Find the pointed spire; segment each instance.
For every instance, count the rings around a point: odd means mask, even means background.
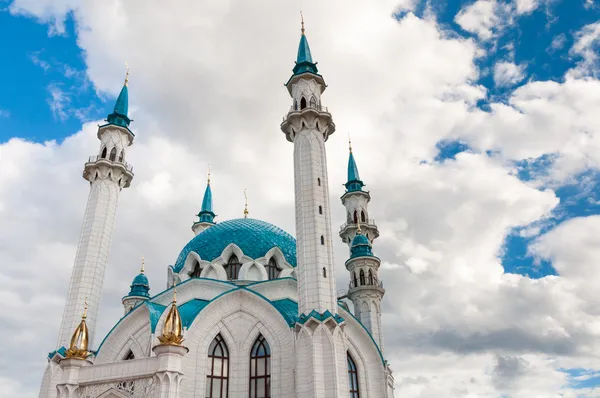
[[[128,90],[129,74],[130,70],[128,65],[126,63],[126,75],[124,84],[117,99],[113,112],[107,118],[108,123],[116,125],[123,127],[128,127],[131,121],[128,116]]]
[[[318,70],[316,65],[313,61],[309,45],[305,34],[304,21],[303,16],[301,11],[301,37],[298,49],[296,64],[293,69],[294,75],[295,75],[307,72],[317,74]]]
[[[349,156],[347,172],[348,176],[348,180],[345,185],[348,192],[358,191],[362,191],[364,184],[360,179],[358,169],[354,157],[352,148],[352,144],[349,135]]]
[[[75,330],[72,336],[69,347],[66,352],[66,358],[75,359],[85,359],[92,354],[88,351],[89,337],[88,329],[86,323],[88,303],[87,302],[87,296],[84,302],[84,310],[81,321],[77,328]]]
[[[142,253],[141,260],[141,268],[140,273],[143,274],[144,272],[144,267],[145,263],[144,256]]]
[[[249,211],[248,210],[248,205],[247,192],[245,188],[244,191],[245,201],[244,218],[248,218]]]
[[[157,336],[162,345],[174,345],[179,346],[183,341],[183,335],[182,322],[180,314],[176,304],[176,283],[173,288],[173,300],[171,304],[171,307],[163,325],[161,336]]]
[[[204,195],[202,203],[201,211],[197,215],[199,218],[199,222],[204,222],[214,224],[214,219],[216,215],[215,215],[213,211],[213,207],[212,192],[210,182],[210,167],[209,165],[207,179],[207,184]]]
[[[150,297],[149,292],[150,288],[148,279],[145,274],[145,259],[143,255],[141,257],[141,266],[140,273],[134,278],[130,287],[130,293],[125,297],[143,297],[148,298]]]

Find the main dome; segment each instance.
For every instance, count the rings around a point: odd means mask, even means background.
[[[241,249],[244,254],[254,259],[262,257],[272,248],[277,247],[281,250],[287,262],[294,267],[296,266],[296,239],[275,225],[256,219],[242,218],[220,222],[197,235],[185,246],[179,255],[174,266],[175,272],[179,272],[183,267],[190,252],[196,252],[203,260],[211,261],[220,256],[223,251],[229,244],[234,243]]]

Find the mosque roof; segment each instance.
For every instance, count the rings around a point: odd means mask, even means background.
[[[188,255],[192,251],[196,253],[204,260],[211,261],[220,256],[223,251],[228,245],[233,243],[239,247],[245,255],[254,259],[262,257],[272,248],[277,247],[281,250],[287,262],[294,267],[296,266],[296,239],[275,225],[260,220],[249,218],[242,218],[220,222],[197,235],[185,246],[179,255],[173,268],[176,273],[183,268]]]

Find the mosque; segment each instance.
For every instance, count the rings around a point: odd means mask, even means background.
[[[320,99],[327,86],[312,58],[303,23],[296,62],[286,86],[292,103],[280,127],[287,140],[293,144],[296,238],[269,222],[246,217],[216,222],[209,177],[197,221],[192,224],[193,238],[183,247],[174,264],[167,267],[167,289],[153,296],[143,266],[123,299],[124,315],[98,345],[93,345],[98,310],[120,191],[130,186],[134,174],[126,159],[135,137],[128,114],[128,77],[105,124],[98,127],[99,151],[84,164],[83,176],[91,186],[57,343],[50,355],[39,393],[40,398],[126,398],[137,397],[180,398],[194,397],[253,398],[280,397],[393,398],[394,378],[385,357],[381,321],[381,301],[385,292],[378,275],[381,260],[373,254],[372,244],[379,234],[376,224],[369,216],[370,193],[366,191],[350,147],[347,183],[340,199],[346,210],[346,219],[338,233],[350,249],[345,265],[349,276],[349,290],[340,298],[336,293],[325,142],[336,129],[331,114]]]

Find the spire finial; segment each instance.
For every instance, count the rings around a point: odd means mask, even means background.
[[[140,272],[143,274],[144,273],[145,261],[143,253],[141,256],[141,268]]]
[[[183,341],[183,334],[181,317],[176,304],[176,281],[174,281],[173,289],[173,300],[168,314],[163,325],[162,335],[157,337],[162,345],[180,345]]]
[[[85,297],[84,302],[84,311],[82,315],[82,320],[85,320],[87,318],[87,314],[88,306],[87,297]]]
[[[301,10],[300,12],[301,18],[301,34],[304,35],[305,35],[305,31],[304,24],[303,14]]]
[[[350,153],[352,153],[352,145],[350,135],[350,133],[348,133],[349,150]]]
[[[82,315],[82,319],[80,323],[75,330],[71,338],[70,342],[69,347],[66,352],[66,358],[79,359],[84,360],[92,354],[88,350],[88,329],[86,323],[88,303],[86,297],[84,301],[84,311]]]
[[[177,283],[178,282],[174,281],[173,290],[174,288],[173,293],[173,301],[172,301],[175,305],[177,301],[176,300],[176,289]]]
[[[128,80],[129,82],[128,77],[129,79],[130,68],[127,62],[125,62],[126,70],[126,75],[124,85],[127,86],[128,84]]]
[[[362,234],[361,228],[360,225],[360,219],[357,219],[357,234]]]
[[[210,164],[208,164],[207,182],[208,185],[210,185],[210,181],[211,173]]]
[[[245,188],[244,191],[245,201],[244,218],[247,218],[249,213],[248,208],[247,190]]]

